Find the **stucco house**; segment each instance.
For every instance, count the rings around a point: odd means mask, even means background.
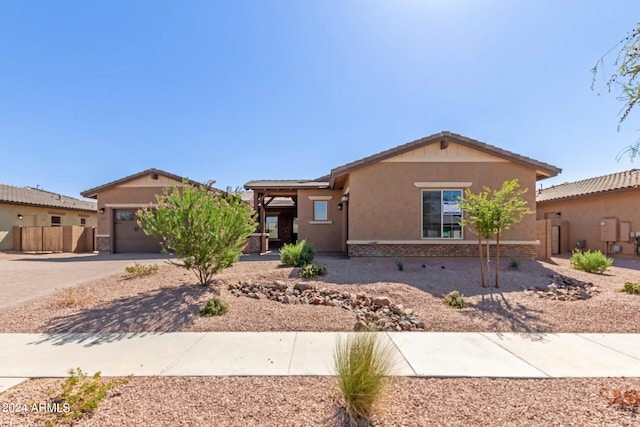
[[[449,132],[441,132],[332,169],[329,175],[314,180],[256,180],[246,183],[245,188],[254,192],[254,205],[259,213],[261,232],[271,232],[276,229],[280,243],[305,239],[320,251],[340,251],[352,256],[477,256],[477,236],[458,225],[463,215],[458,203],[466,189],[479,193],[484,187],[499,188],[504,181],[517,178],[522,188],[530,189],[525,195],[529,208],[535,211],[536,181],[558,175],[561,170],[554,166],[475,140]],[[534,259],[538,243],[535,215],[528,215],[515,229],[505,233],[501,240],[502,254]]]
[[[55,193],[35,188],[14,186],[0,183],[0,250],[20,249],[19,242],[14,242],[14,227],[63,227],[67,226],[94,227],[97,221],[96,206],[94,202],[86,201]]]
[[[101,252],[113,253],[140,252],[161,252],[160,239],[147,235],[138,227],[136,212],[141,207],[156,204],[156,195],[162,195],[165,188],[180,186],[185,178],[162,170],[152,168],[90,189],[81,193],[83,197],[97,199],[98,219],[97,223],[96,242],[97,250]],[[202,184],[187,180],[191,184],[198,185]]]
[[[635,169],[574,182],[566,183],[539,190],[536,195],[538,220],[544,220],[550,230],[551,254],[566,253],[575,248],[597,250],[610,254],[632,255],[637,253],[640,234],[640,170]]]

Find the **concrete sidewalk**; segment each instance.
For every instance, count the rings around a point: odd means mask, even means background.
[[[25,378],[66,376],[69,369],[79,367],[90,374],[100,370],[104,376],[125,376],[131,374],[138,376],[319,376],[332,375],[332,356],[337,335],[345,337],[348,333],[284,332],[208,332],[202,333],[29,334],[0,334],[0,391]],[[640,377],[640,334],[557,334],[393,332],[380,334],[393,343],[397,365],[393,375],[427,377],[557,378],[562,377]]]

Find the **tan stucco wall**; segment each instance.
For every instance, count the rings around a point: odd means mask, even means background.
[[[341,202],[342,190],[299,190],[298,195],[298,240],[306,239],[317,251],[343,251],[342,232],[343,214],[344,210],[338,210],[337,205]],[[311,196],[330,196],[332,197],[327,204],[328,223],[313,223],[313,201],[309,197]]]
[[[415,187],[414,182],[471,182],[470,190],[475,193],[482,191],[484,185],[494,190],[500,188],[504,181],[517,178],[521,187],[530,189],[524,196],[530,210],[535,211],[535,170],[513,163],[503,162],[465,162],[461,163],[449,162],[382,162],[355,170],[351,173],[349,182],[350,196],[349,240],[391,240],[398,241],[423,240],[421,234],[421,220],[422,188]],[[508,231],[502,236],[503,240],[536,241],[536,221],[535,214],[525,216],[515,230]],[[464,240],[474,240],[478,236],[465,230],[463,234]],[[456,187],[446,187],[452,189]]]
[[[113,214],[113,210],[118,209],[136,209],[157,202],[156,195],[162,195],[165,187],[160,185],[148,186],[147,179],[133,181],[142,186],[136,187],[127,182],[127,186],[120,186],[103,191],[98,194],[98,209],[105,208],[104,214],[98,213],[97,230],[96,234],[100,239],[100,241],[108,241],[109,251],[113,251]],[[164,185],[169,187],[174,184],[178,185],[179,183],[175,181],[165,182]],[[100,248],[101,252],[104,249]]]
[[[51,216],[61,216],[62,226],[80,225],[80,218],[86,218],[86,226],[93,227],[97,225],[97,213],[66,210],[55,208],[48,208],[24,206],[9,204],[0,204],[0,250],[13,250],[13,226],[51,226]],[[18,219],[18,214],[23,216],[22,220]]]
[[[604,195],[599,195],[577,199],[539,203],[537,207],[537,219],[550,219],[552,224],[561,226],[560,231],[562,238],[568,238],[568,247],[563,247],[563,252],[567,252],[574,248],[577,240],[586,240],[587,249],[605,251],[605,245],[601,240],[600,220],[604,218],[617,218],[619,222],[631,222],[631,231],[640,231],[640,188],[623,192]],[[634,249],[633,240],[626,237],[614,244],[622,247],[622,254],[631,255]],[[561,214],[559,218],[554,217],[557,212]]]

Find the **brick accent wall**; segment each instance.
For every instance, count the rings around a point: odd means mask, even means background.
[[[99,252],[104,253],[109,253],[111,252],[110,241],[110,237],[99,236],[97,237],[96,238],[96,248]]]
[[[380,244],[372,243],[370,244],[348,244],[348,253],[349,257],[368,256],[411,257],[478,257],[478,244]],[[511,244],[509,245],[501,245],[500,250],[501,257],[515,256],[525,259],[536,259],[537,245],[529,244]],[[490,245],[490,256],[495,257],[495,245]],[[483,245],[483,254],[486,254],[486,246]]]
[[[264,246],[266,250],[267,242],[267,235],[263,235],[258,233],[256,233],[249,236],[247,240],[247,243],[243,249],[243,253],[248,254],[257,253],[261,253],[261,247]]]

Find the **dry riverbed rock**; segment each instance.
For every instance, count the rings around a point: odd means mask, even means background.
[[[402,304],[395,304],[387,297],[374,297],[361,293],[339,292],[325,288],[321,288],[305,282],[287,283],[280,281],[276,281],[272,283],[254,283],[247,281],[229,285],[230,293],[238,297],[242,296],[257,299],[264,298],[286,304],[299,304],[320,305],[343,308],[354,313],[357,320],[354,326],[355,331],[401,331],[424,330],[426,324],[409,308],[405,309]]]

